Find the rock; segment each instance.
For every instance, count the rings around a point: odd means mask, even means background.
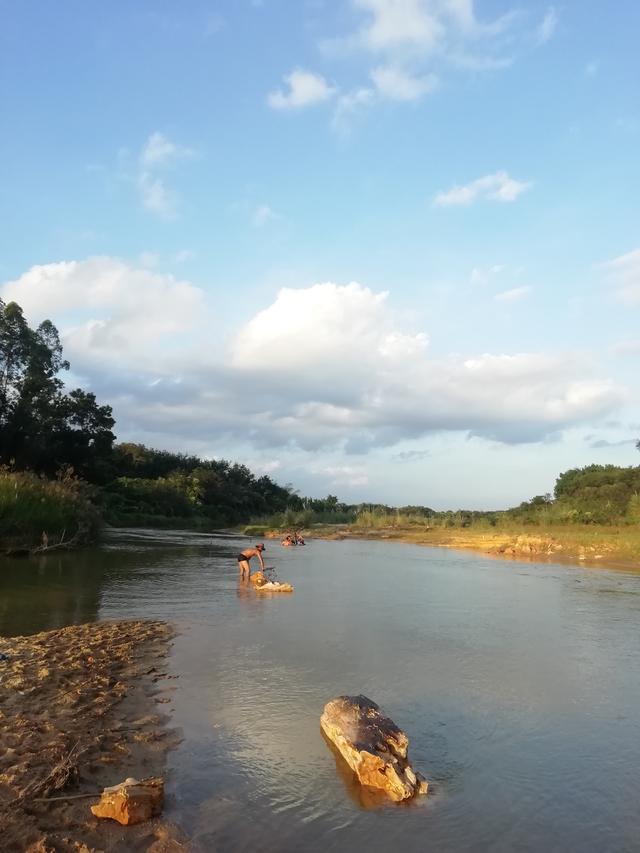
[[[383,790],[393,800],[398,802],[428,791],[428,782],[411,768],[408,759],[408,737],[393,721],[381,714],[377,705],[364,695],[339,697],[326,704],[321,719],[321,727],[327,738],[332,742],[363,785]]]
[[[139,781],[129,778],[118,785],[104,789],[99,802],[91,807],[92,813],[99,818],[109,818],[115,820],[123,825],[130,825],[143,822],[157,815],[162,811],[164,796],[164,780],[159,777],[154,777]]]
[[[293,592],[294,588],[291,584],[287,582],[268,581],[256,587],[256,590],[261,592],[265,591],[278,592]]]

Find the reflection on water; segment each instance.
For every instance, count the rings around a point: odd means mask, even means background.
[[[103,549],[42,559],[0,562],[0,633],[23,633],[91,619],[142,616],[171,619],[179,629],[170,663],[178,688],[172,695],[173,718],[186,737],[170,758],[169,810],[203,850],[238,851],[358,850],[455,851],[637,851],[640,828],[636,773],[640,757],[640,577],[619,572],[497,561],[464,553],[379,542],[314,542],[302,550],[268,545],[269,562],[297,589],[293,595],[264,598],[239,581],[235,554],[246,541],[189,534],[138,532],[115,533]],[[401,808],[367,795],[323,739],[318,721],[325,702],[337,694],[362,692],[371,697],[409,734],[412,763],[432,781],[433,795]]]

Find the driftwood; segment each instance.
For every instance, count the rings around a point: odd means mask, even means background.
[[[86,530],[81,528],[77,532],[71,539],[65,540],[66,530],[63,530],[62,535],[58,543],[49,544],[48,537],[43,532],[42,544],[30,549],[30,554],[40,554],[47,553],[58,550],[72,550],[83,542],[87,532]]]
[[[17,798],[17,802],[45,798],[51,793],[63,789],[71,779],[76,780],[78,775],[78,760],[81,754],[78,741],[71,748],[68,753],[64,754],[44,779],[30,783],[20,793]]]

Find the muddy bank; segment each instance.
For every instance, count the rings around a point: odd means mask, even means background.
[[[163,622],[128,621],[72,626],[27,637],[0,637],[0,834],[3,851],[170,851],[187,849],[177,830],[161,818],[134,827],[123,827],[111,821],[100,821],[91,814],[90,805],[98,800],[78,795],[97,792],[130,776],[138,778],[165,774],[167,750],[177,743],[178,735],[167,728],[166,706],[170,684],[164,666],[173,630]]]

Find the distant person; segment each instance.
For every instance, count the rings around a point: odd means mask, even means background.
[[[244,580],[246,571],[247,579],[251,577],[250,561],[254,556],[258,558],[262,572],[264,573],[265,569],[262,553],[265,549],[264,543],[258,543],[255,547],[246,549],[238,554],[237,560],[241,578],[241,580]]]
[[[290,534],[287,534],[281,542],[282,547],[288,547],[293,545],[296,543],[294,543]]]

